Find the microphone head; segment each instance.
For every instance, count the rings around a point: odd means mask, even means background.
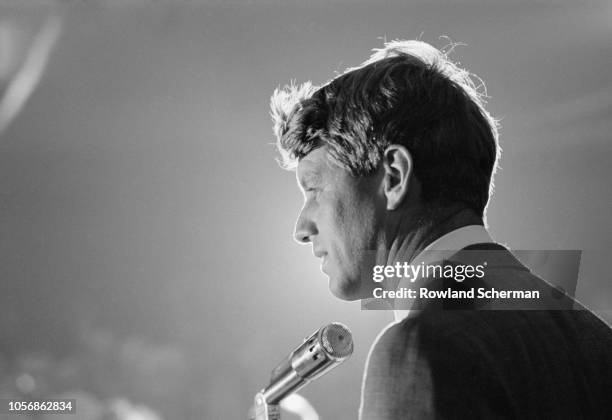
[[[334,359],[344,359],[351,355],[353,351],[353,344],[352,335],[349,329],[344,325],[340,323],[332,323],[320,329],[320,341],[325,351]]]

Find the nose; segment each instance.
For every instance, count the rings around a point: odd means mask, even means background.
[[[294,235],[294,239],[299,243],[304,244],[308,243],[312,241],[312,237],[318,233],[316,225],[311,216],[309,207],[306,203],[301,210],[296,223]]]

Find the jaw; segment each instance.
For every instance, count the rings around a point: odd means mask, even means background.
[[[329,287],[332,294],[338,298],[347,301],[353,301],[364,298],[363,282],[359,279],[349,278],[345,276],[341,278],[329,276]]]

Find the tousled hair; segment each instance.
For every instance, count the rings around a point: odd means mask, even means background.
[[[316,148],[326,146],[332,160],[355,176],[366,176],[377,169],[386,148],[392,144],[400,144],[406,147],[412,156],[414,174],[422,186],[422,198],[426,204],[446,205],[461,202],[483,216],[493,185],[492,180],[499,154],[497,122],[484,108],[486,94],[482,81],[450,61],[447,55],[425,42],[413,41],[389,41],[360,66],[351,68],[321,87],[314,87],[310,81],[299,86],[294,84],[275,90],[271,100],[271,111],[282,167],[294,170],[298,161]]]

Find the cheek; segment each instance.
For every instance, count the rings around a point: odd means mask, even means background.
[[[370,249],[374,243],[375,219],[375,210],[372,204],[371,200],[365,200],[355,195],[349,196],[342,200],[338,200],[334,203],[333,222],[336,229],[335,233],[337,237],[342,238],[345,251],[353,256],[357,252]]]
[[[354,229],[352,221],[354,210],[350,204],[343,201],[342,196],[335,194],[324,194],[319,199],[317,215],[317,225],[319,238],[324,246],[334,259],[342,260],[351,255],[349,250],[351,238],[354,236]]]

